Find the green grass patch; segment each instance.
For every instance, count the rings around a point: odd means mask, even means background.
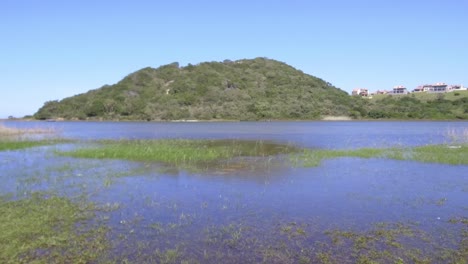
[[[431,145],[413,148],[412,150],[413,152],[411,158],[413,160],[424,162],[435,163],[440,163],[458,165],[468,165],[468,143],[463,145],[454,146],[442,145]]]
[[[102,228],[80,230],[79,224],[91,217],[94,206],[88,203],[82,204],[74,203],[68,199],[54,196],[50,197],[45,197],[39,194],[34,194],[30,198],[19,200],[9,201],[5,199],[0,199],[0,263],[88,263],[96,260],[105,252],[107,245],[105,237],[106,231]]]
[[[0,138],[0,151],[15,150],[23,149],[41,146],[52,145],[60,143],[71,142],[70,140],[60,139],[44,139],[38,140],[16,139],[4,139]]]
[[[389,148],[385,149],[373,148],[368,148],[349,150],[341,150],[307,149],[300,151],[297,147],[262,141],[228,140],[195,140],[171,139],[169,140],[113,140],[100,141],[94,146],[86,148],[81,148],[66,152],[57,152],[61,155],[82,158],[107,159],[117,159],[146,162],[159,162],[186,168],[199,165],[213,164],[218,161],[231,159],[239,157],[268,157],[283,154],[291,154],[291,160],[297,164],[308,167],[318,166],[325,159],[344,157],[373,158],[380,158],[402,160],[412,160],[431,163],[457,164],[468,165],[468,145],[464,144],[456,146],[440,145],[433,145],[410,148]]]
[[[457,165],[468,165],[468,145],[463,145],[454,146],[442,145],[431,145],[412,148],[395,148],[383,149],[367,148],[352,150],[325,150],[321,149],[317,150],[313,150],[309,149],[305,150],[300,154],[296,154],[292,156],[292,160],[307,167],[314,167],[319,165],[323,161],[321,160],[342,157],[375,158],[380,158],[402,160],[411,160],[430,163],[439,163]]]
[[[11,150],[15,150],[29,148],[39,146],[48,145],[52,144],[51,141],[44,141],[24,140],[1,140],[0,138],[0,151]]]
[[[172,139],[168,140],[130,140],[108,141],[99,141],[97,146],[86,148],[82,148],[67,152],[59,152],[59,154],[69,156],[80,158],[111,159],[119,159],[135,161],[152,162],[160,162],[180,166],[201,164],[238,157],[255,156],[266,157],[281,154],[290,153],[297,150],[296,148],[291,146],[262,141],[221,140],[195,140]]]

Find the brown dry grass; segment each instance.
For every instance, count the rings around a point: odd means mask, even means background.
[[[54,129],[48,128],[32,128],[22,129],[18,128],[8,127],[2,124],[0,124],[0,136],[12,136],[16,135],[33,134],[44,134],[55,133]]]

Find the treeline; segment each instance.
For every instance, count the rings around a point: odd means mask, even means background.
[[[46,102],[33,116],[37,119],[52,119],[87,120],[91,119],[116,120],[179,120],[183,119],[214,120],[300,120],[320,119],[324,116],[349,116],[356,119],[378,118],[417,119],[466,119],[468,115],[466,99],[451,101],[442,99],[427,103],[411,97],[399,98],[388,97],[378,101],[349,96],[347,93],[318,78],[304,73],[284,63],[264,58],[258,58],[249,60],[214,62],[208,62],[180,67],[178,62],[156,68],[145,68],[129,75],[116,84],[104,86],[98,89],[57,101]]]

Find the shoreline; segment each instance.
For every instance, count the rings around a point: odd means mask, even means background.
[[[42,123],[79,122],[118,122],[151,123],[242,123],[257,122],[261,123],[276,122],[347,122],[468,122],[468,120],[462,119],[353,119],[349,117],[336,116],[327,116],[321,119],[297,119],[293,120],[285,119],[252,120],[227,120],[223,119],[201,120],[192,119],[172,120],[129,120],[95,119],[82,120],[60,119],[47,120],[29,119],[0,119],[0,123],[19,122],[38,122]]]

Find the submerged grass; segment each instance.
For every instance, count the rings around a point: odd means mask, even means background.
[[[4,199],[0,199],[0,263],[86,263],[97,260],[107,248],[107,243],[105,238],[106,232],[104,228],[86,229],[80,229],[79,224],[92,217],[93,205],[88,203],[75,203],[66,198],[54,196],[46,197],[35,192],[30,198],[12,201]]]
[[[293,155],[293,160],[307,167],[314,167],[319,165],[324,159],[328,159],[342,157],[375,158],[381,158],[401,160],[411,160],[430,163],[439,163],[455,165],[464,165],[468,164],[468,145],[463,145],[456,146],[442,145],[432,145],[410,148],[397,148],[381,149],[367,148],[352,150],[326,150],[322,149],[316,150],[306,149],[300,154]]]
[[[467,256],[468,252],[466,246],[466,233],[462,234],[460,240],[456,241],[446,240],[446,238],[436,238],[443,241],[436,241],[434,237],[420,229],[417,225],[413,224],[393,223],[377,223],[372,229],[364,231],[341,230],[339,229],[326,231],[325,233],[330,239],[331,245],[327,244],[324,248],[329,261],[317,261],[321,263],[398,263],[466,263]],[[443,247],[435,246],[439,242]]]

